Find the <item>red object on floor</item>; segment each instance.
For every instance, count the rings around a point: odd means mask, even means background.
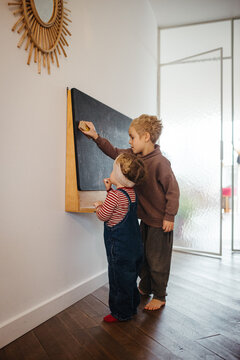
[[[110,314],[106,316],[103,318],[104,321],[109,323],[118,322],[119,320],[115,318]]]

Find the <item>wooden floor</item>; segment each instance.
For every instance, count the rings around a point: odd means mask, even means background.
[[[148,299],[143,298],[138,313],[133,320],[124,323],[108,324],[102,322],[102,317],[109,313],[108,306],[108,289],[106,285],[10,344],[0,351],[0,360],[71,360],[75,359],[90,360],[96,359],[101,360],[133,360],[182,359],[186,360],[203,359],[240,359],[240,254],[236,254],[221,260],[174,252],[166,306],[163,310],[155,312],[147,312],[143,310],[144,305]]]

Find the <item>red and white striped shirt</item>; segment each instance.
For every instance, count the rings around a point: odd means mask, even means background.
[[[120,191],[111,189],[107,192],[107,196],[103,204],[98,207],[96,213],[99,219],[107,223],[108,226],[111,227],[117,224],[122,220],[123,220],[128,211],[129,202],[127,196]],[[136,202],[136,197],[135,192],[132,188],[122,187],[129,195],[132,202]]]

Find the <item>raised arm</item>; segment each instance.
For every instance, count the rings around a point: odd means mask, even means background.
[[[87,122],[86,120],[85,124],[86,123],[90,130],[84,131],[79,125],[79,130],[80,130],[87,136],[92,138],[100,149],[108,156],[114,159],[120,154],[124,152],[130,152],[131,154],[132,150],[130,148],[128,149],[120,149],[113,146],[107,139],[103,138],[97,134],[96,130],[93,123],[91,122]]]

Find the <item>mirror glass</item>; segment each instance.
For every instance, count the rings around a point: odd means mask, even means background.
[[[34,3],[39,16],[43,22],[48,23],[51,18],[53,11],[53,0],[34,0]]]

